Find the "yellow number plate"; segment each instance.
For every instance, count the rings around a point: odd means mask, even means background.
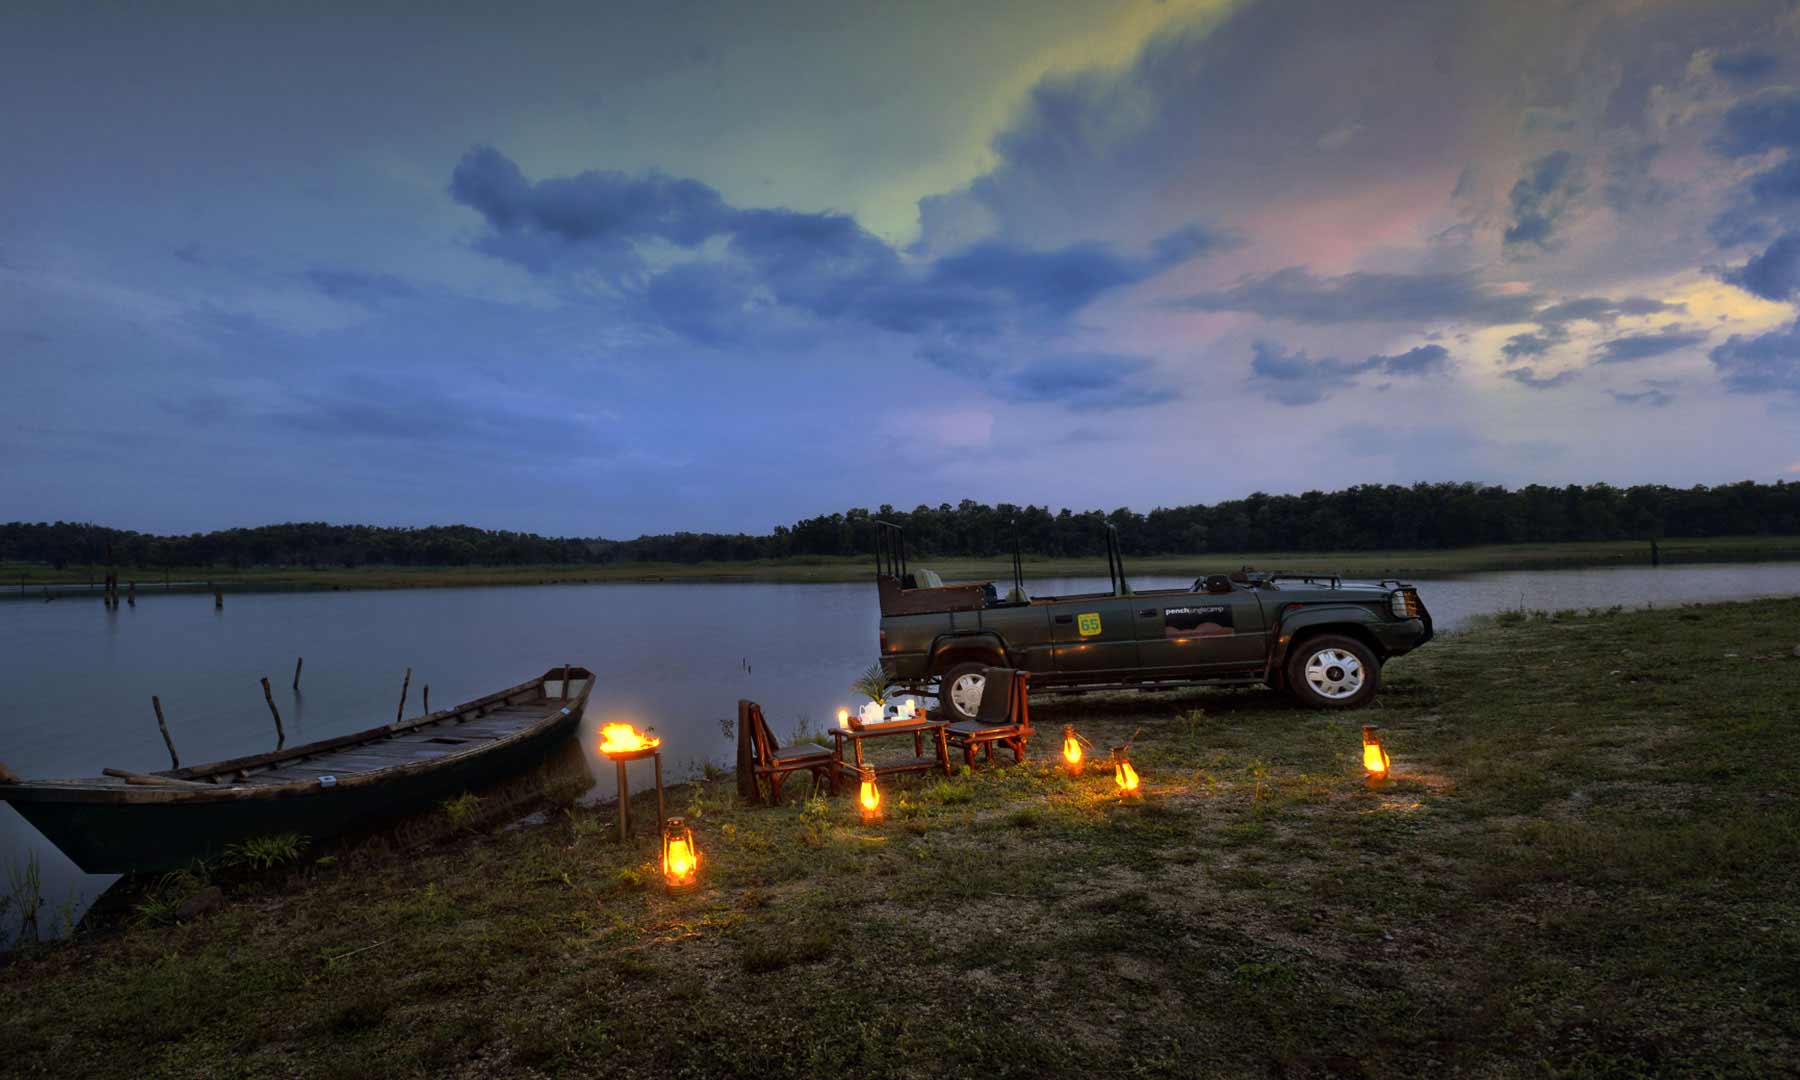
[[[1089,637],[1098,635],[1102,633],[1102,625],[1099,613],[1080,613],[1077,618],[1078,633],[1083,637]]]

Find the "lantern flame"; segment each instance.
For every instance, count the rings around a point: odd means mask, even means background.
[[[1072,734],[1065,738],[1063,746],[1063,755],[1068,765],[1073,766],[1078,766],[1082,763],[1083,754],[1082,747]]]
[[[1390,759],[1377,734],[1375,726],[1364,726],[1363,731],[1363,762],[1368,775],[1374,779],[1384,779],[1389,771]]]
[[[859,799],[865,820],[879,814],[880,796],[878,787],[872,778],[866,778],[861,781]]]
[[[660,745],[661,739],[640,734],[630,723],[608,723],[602,729],[602,741],[599,748],[602,754],[626,753],[654,748]]]
[[[1122,759],[1115,764],[1115,781],[1122,794],[1136,793],[1140,784],[1139,776],[1128,760]]]
[[[697,862],[686,838],[671,840],[665,866],[665,871],[673,882],[679,883],[691,876],[697,866]]]

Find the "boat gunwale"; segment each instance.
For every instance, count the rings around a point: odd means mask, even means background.
[[[561,679],[566,669],[570,682],[580,677],[584,684],[580,692],[565,702],[550,698],[543,716],[513,732],[421,761],[401,762],[375,769],[344,774],[330,787],[320,785],[317,778],[258,784],[240,782],[210,786],[179,786],[131,785],[116,779],[90,778],[34,780],[14,784],[0,783],[0,801],[127,804],[182,803],[199,804],[263,798],[285,798],[321,794],[341,788],[358,788],[455,765],[531,737],[566,719],[580,718],[596,680],[590,670],[572,665],[550,669],[543,676],[453,707],[398,724],[386,725],[278,751],[146,775],[179,780],[211,776],[244,768],[293,763],[314,755],[387,739],[397,734],[409,734],[495,703],[504,704],[519,693]]]

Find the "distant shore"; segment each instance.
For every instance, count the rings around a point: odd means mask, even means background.
[[[214,567],[118,568],[121,588],[134,581],[143,590],[160,589],[166,579],[175,588],[221,587],[233,590],[333,590],[589,583],[722,582],[823,583],[865,580],[873,573],[870,557],[802,558],[737,562],[568,564],[512,566]],[[1243,566],[1340,574],[1350,577],[1435,577],[1484,571],[1650,565],[1651,547],[1647,540],[1496,545],[1437,550],[1255,553],[1220,553],[1128,558],[1125,565],[1131,577],[1178,577],[1230,571]],[[1741,562],[1800,559],[1800,536],[1752,536],[1658,541],[1662,563]],[[46,564],[0,563],[0,595],[41,595],[44,586],[81,587],[102,582],[105,568],[82,565],[58,569]],[[1010,558],[916,557],[911,562],[936,569],[945,580],[1009,580]],[[1105,558],[1025,558],[1023,571],[1028,578],[1099,576]]]

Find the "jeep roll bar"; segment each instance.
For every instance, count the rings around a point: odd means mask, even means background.
[[[875,531],[876,578],[878,582],[885,577],[901,583],[908,574],[907,551],[903,527],[883,519],[872,519]],[[1117,527],[1110,523],[1105,523],[1110,590],[1114,596],[1131,595],[1131,588],[1126,577]],[[1009,522],[1013,527],[1012,569],[1014,586],[1023,593],[1022,553],[1016,520]]]
[[[1116,526],[1106,522],[1108,551],[1109,573],[1113,595],[1118,596],[1131,595],[1131,588],[1126,580]]]
[[[890,576],[897,580],[904,579],[907,573],[907,563],[904,530],[899,525],[880,519],[872,519],[875,526],[876,577]]]
[[[1013,583],[1014,595],[1024,596],[1022,565],[1021,543],[1016,519],[1008,519],[1012,532],[1013,548],[1012,557]]]

